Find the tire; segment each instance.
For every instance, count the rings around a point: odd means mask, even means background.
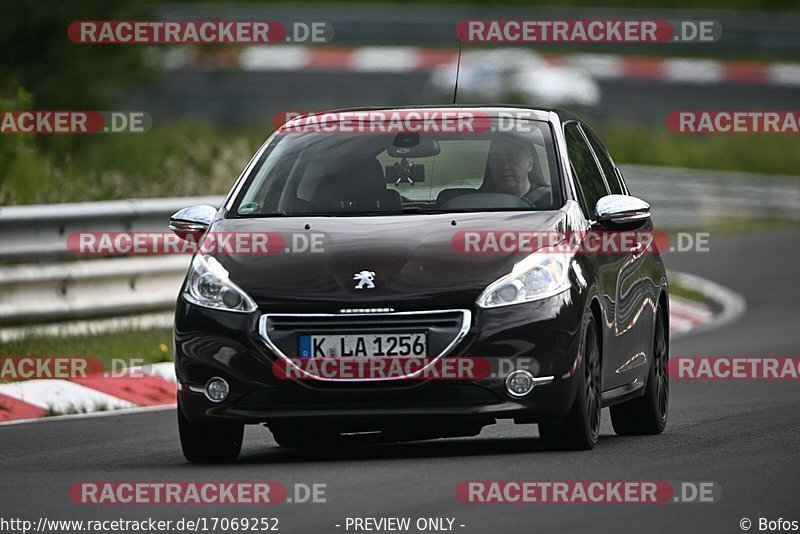
[[[610,408],[611,418],[614,431],[619,435],[654,435],[662,433],[667,424],[669,403],[668,348],[668,341],[663,310],[659,307],[656,317],[653,345],[653,356],[648,375],[646,388],[643,396]]]
[[[242,446],[244,425],[238,424],[205,424],[199,425],[190,423],[185,417],[179,403],[177,410],[179,433],[182,450],[185,457],[188,461],[196,463],[222,463],[235,461],[238,457]]]
[[[576,376],[578,388],[573,404],[569,412],[561,421],[553,423],[539,423],[538,427],[541,439],[548,450],[591,450],[598,441],[601,414],[600,351],[594,319],[589,318],[586,323],[582,347],[582,361]]]

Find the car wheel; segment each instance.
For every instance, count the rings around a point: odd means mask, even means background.
[[[541,438],[546,448],[553,450],[587,450],[592,449],[598,440],[601,415],[600,354],[595,322],[590,319],[586,324],[583,342],[583,355],[581,365],[576,376],[578,390],[572,407],[563,420],[555,423],[542,423],[538,425]]]
[[[659,308],[657,312],[653,345],[653,355],[644,396],[610,408],[612,424],[616,435],[653,435],[662,433],[667,423],[669,402],[668,347],[668,342],[663,310]]]
[[[185,417],[179,403],[177,410],[179,434],[182,450],[185,458],[191,462],[199,463],[222,462],[234,462],[238,457],[242,446],[244,425],[238,424],[205,424],[199,425],[190,423]]]

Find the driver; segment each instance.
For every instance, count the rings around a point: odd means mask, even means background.
[[[545,184],[537,183],[531,184],[531,172],[536,161],[534,148],[531,144],[508,139],[498,139],[491,143],[488,159],[488,179],[484,181],[480,191],[512,194],[520,198],[529,205],[533,206],[535,202],[550,194],[550,188]]]

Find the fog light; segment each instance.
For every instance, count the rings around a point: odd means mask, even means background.
[[[509,374],[506,379],[505,382],[506,387],[509,394],[514,397],[522,397],[530,393],[536,384],[531,373],[525,370],[518,370]]]
[[[213,377],[207,383],[204,392],[206,397],[213,402],[221,402],[225,400],[229,393],[229,385],[223,378]]]

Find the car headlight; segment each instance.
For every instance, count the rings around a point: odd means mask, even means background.
[[[185,298],[192,303],[202,306],[229,311],[242,312],[251,312],[257,309],[255,302],[240,288],[230,281],[228,271],[213,257],[197,254],[192,261],[184,293]]]
[[[485,308],[496,307],[532,301],[549,297],[562,292],[570,287],[568,275],[572,254],[559,252],[553,253],[536,252],[530,255],[515,265],[511,273],[490,284],[477,300],[478,305]]]

